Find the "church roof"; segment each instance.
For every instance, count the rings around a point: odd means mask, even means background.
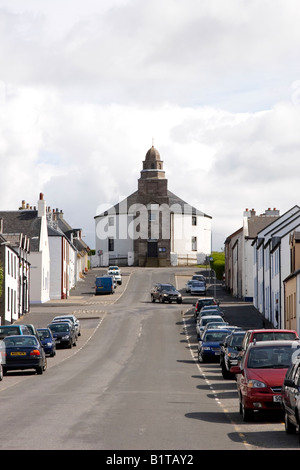
[[[186,202],[175,194],[168,190],[169,203],[170,211],[174,213],[189,215],[199,215],[205,217],[212,218],[212,217],[200,211]],[[121,214],[128,213],[129,208],[136,204],[141,204],[138,191],[136,191],[129,196],[102,213],[95,216],[94,218],[107,216],[108,215],[117,215]],[[155,200],[155,196],[153,196],[153,200],[150,201],[149,204],[160,204],[160,202]]]
[[[157,149],[153,146],[147,151],[145,159],[147,161],[155,161],[160,160],[160,155]]]

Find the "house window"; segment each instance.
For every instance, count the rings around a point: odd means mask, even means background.
[[[197,237],[193,236],[192,239],[192,251],[197,251]]]
[[[195,226],[197,225],[197,217],[196,216],[192,216],[192,225]]]
[[[108,251],[114,251],[114,239],[112,238],[108,238]]]

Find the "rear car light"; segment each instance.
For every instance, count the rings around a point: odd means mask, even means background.
[[[30,352],[30,356],[40,356],[40,351],[35,349],[36,350],[33,350]]]

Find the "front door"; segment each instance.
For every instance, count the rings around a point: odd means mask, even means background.
[[[153,257],[157,258],[158,256],[158,242],[150,241],[148,241],[148,251],[147,256],[149,257]]]

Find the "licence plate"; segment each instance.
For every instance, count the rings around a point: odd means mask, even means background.
[[[21,356],[26,355],[26,352],[11,352],[10,355],[13,356]]]
[[[281,403],[282,399],[281,395],[277,395],[273,396],[273,402]]]

